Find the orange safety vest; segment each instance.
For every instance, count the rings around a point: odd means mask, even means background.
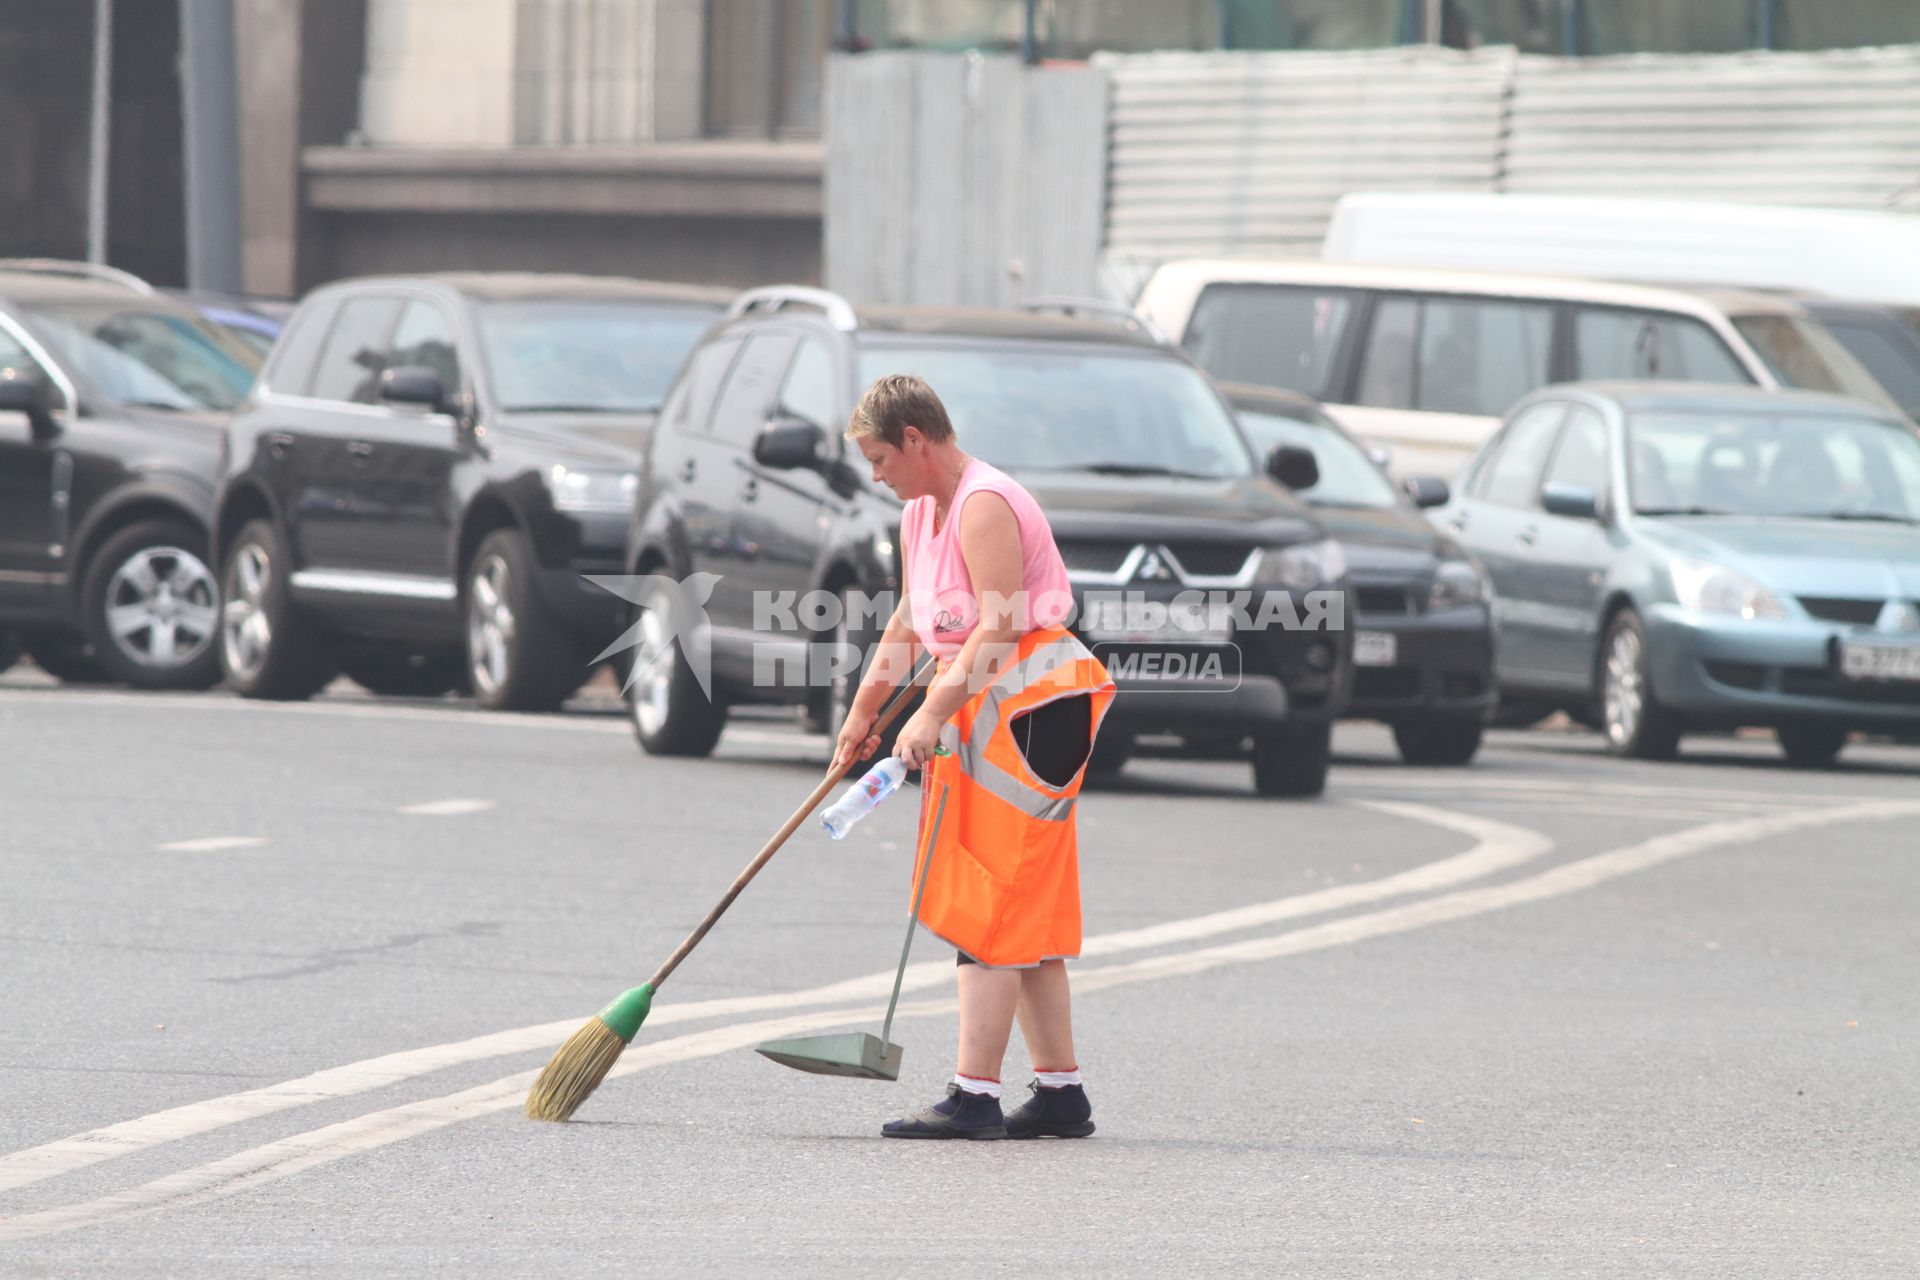
[[[1090,699],[1089,749],[1116,689],[1107,671],[1073,633],[1055,625],[1030,632],[1019,641],[1017,657],[992,685],[971,697],[943,728],[940,741],[950,754],[935,756],[924,775],[920,847],[927,881],[918,916],[923,926],[985,966],[1022,967],[1078,955],[1082,940],[1074,809],[1085,771],[1085,762],[1066,786],[1055,787],[1032,772],[1010,728],[1019,717],[1057,699],[1082,695]],[[944,788],[946,799],[931,857],[924,856],[927,829]]]

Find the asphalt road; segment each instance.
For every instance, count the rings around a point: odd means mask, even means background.
[[[1383,730],[1346,725],[1328,795],[1313,803],[1259,801],[1242,765],[1143,758],[1080,807],[1088,955],[1075,966],[1077,1037],[1100,1132],[1087,1142],[967,1144],[883,1142],[878,1124],[935,1098],[952,1068],[951,962],[921,938],[894,1037],[908,1048],[898,1085],[783,1071],[746,1047],[789,1029],[876,1029],[904,923],[913,806],[893,801],[839,845],[803,828],[673,979],[618,1071],[567,1126],[522,1118],[525,1084],[574,1025],[661,960],[819,776],[822,746],[775,717],[741,723],[710,762],[645,759],[604,702],[541,718],[331,694],[303,707],[62,688],[15,672],[0,684],[0,1275],[722,1275],[1910,1277],[1920,1273],[1920,929],[1920,749],[1855,745],[1833,773],[1789,771],[1766,740],[1694,741],[1677,765],[1619,763],[1581,733],[1503,733],[1464,771],[1402,768]],[[1027,1067],[1016,1033],[1005,1076],[1017,1094]]]

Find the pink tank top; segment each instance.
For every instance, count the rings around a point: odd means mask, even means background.
[[[945,521],[937,532],[932,528],[936,504],[931,496],[906,502],[902,520],[902,538],[913,629],[923,646],[940,661],[952,661],[978,624],[980,609],[962,553],[959,525],[962,508],[972,494],[984,491],[998,494],[1009,505],[1016,519],[1022,551],[1022,601],[1016,603],[1016,620],[1024,603],[1026,630],[1058,624],[1072,612],[1072,594],[1067,572],[1045,515],[1032,495],[1013,478],[976,458],[964,469]]]

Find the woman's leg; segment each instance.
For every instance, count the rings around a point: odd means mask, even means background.
[[[962,964],[957,970],[959,1013],[959,1038],[958,1069],[959,1074],[998,1081],[1017,1005],[1023,1003],[1023,978],[1030,970],[992,969],[980,964]]]
[[[1034,968],[1019,971],[1020,981],[1017,1009],[1019,1022],[1035,1070],[1068,1071],[1077,1065],[1073,1042],[1068,975],[1063,960],[1049,960]]]

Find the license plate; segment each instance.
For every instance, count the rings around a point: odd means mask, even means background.
[[[1355,635],[1353,659],[1355,665],[1367,667],[1386,667],[1395,665],[1397,658],[1397,636],[1390,632],[1358,631]]]
[[[1841,648],[1841,671],[1849,679],[1893,681],[1920,680],[1920,645],[1863,644],[1843,641]]]
[[[1081,615],[1083,633],[1089,640],[1101,642],[1221,644],[1231,640],[1232,608],[1224,601],[1187,604],[1135,599],[1088,597]]]

